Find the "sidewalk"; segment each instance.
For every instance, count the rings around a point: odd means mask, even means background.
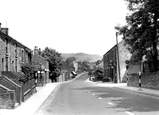
[[[34,115],[35,113],[38,109],[43,103],[51,93],[58,85],[58,84],[71,82],[72,81],[78,78],[81,75],[86,73],[82,73],[78,75],[77,74],[76,78],[72,79],[68,81],[55,83],[49,83],[45,85],[47,86],[40,87],[36,87],[37,91],[38,92],[34,94],[27,100],[19,106],[14,109],[0,109],[0,115]]]
[[[59,83],[47,83],[49,84],[45,84],[47,85],[42,87],[37,87],[37,93],[34,94],[27,100],[19,106],[14,109],[0,109],[0,115],[33,115],[38,109],[50,94],[56,87]]]
[[[151,89],[142,88],[142,90],[138,90],[140,89],[137,87],[133,87],[127,86],[127,83],[118,83],[120,84],[114,83],[108,83],[110,82],[106,83],[108,82],[101,83],[89,81],[89,79],[87,79],[86,82],[91,84],[94,85],[102,87],[113,87],[118,88],[124,90],[130,91],[133,92],[147,95],[152,96],[159,97],[159,90],[155,90]]]

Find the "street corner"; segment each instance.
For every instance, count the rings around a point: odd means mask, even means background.
[[[127,87],[127,83],[117,83],[107,82],[103,82],[105,83],[101,82],[100,83],[98,82],[94,82],[90,80],[89,79],[89,78],[84,82],[87,83],[101,87],[123,87],[121,88]]]
[[[85,79],[85,83],[89,83],[89,84],[98,86],[98,83],[94,82],[89,80],[89,77],[86,81]]]

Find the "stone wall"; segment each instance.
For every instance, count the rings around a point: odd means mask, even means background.
[[[14,95],[15,97],[15,92],[14,91],[10,91],[8,92],[7,90],[6,92],[0,93],[0,109],[11,109],[15,107],[15,102],[14,97],[15,99]]]
[[[142,74],[141,79],[141,87],[144,88],[155,89],[159,90],[159,72],[154,72],[156,73],[146,73]],[[129,75],[128,86],[139,87],[139,76],[136,74],[131,74],[133,75]]]
[[[21,87],[17,86],[19,85],[17,84],[10,79],[8,79],[8,78],[4,76],[0,76],[0,84],[6,87],[11,90],[14,90],[15,92],[15,99],[16,103],[21,103],[21,91],[20,93],[21,88],[20,90]]]
[[[122,82],[126,82],[127,80],[126,76],[125,78],[126,66],[125,61],[130,59],[131,55],[130,53],[126,48],[124,44],[124,41],[122,41],[120,42],[118,48],[119,46],[119,56],[120,70],[120,74]]]

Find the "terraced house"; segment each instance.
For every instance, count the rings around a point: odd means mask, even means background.
[[[27,63],[31,63],[32,59],[32,51],[27,47],[16,40],[10,36],[9,35],[8,28],[1,28],[1,23],[0,25],[0,90],[0,108],[14,108],[16,105],[21,103],[21,102],[26,100],[29,96],[35,92],[35,81],[33,80],[31,80],[24,84],[24,83],[20,81],[24,76],[21,71],[21,65]]]
[[[0,57],[1,61],[0,65],[1,63],[0,69],[3,71],[9,71],[20,72],[21,70],[21,66],[19,66],[23,63],[31,63],[32,53],[32,51],[28,48],[8,35],[8,28],[1,28],[0,35],[0,55],[1,53]]]

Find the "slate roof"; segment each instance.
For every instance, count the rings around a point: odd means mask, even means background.
[[[17,46],[18,46],[25,49],[27,51],[31,53],[33,51],[27,47],[13,38],[10,36],[0,31],[0,35],[1,39],[6,39],[6,38],[17,44]]]

